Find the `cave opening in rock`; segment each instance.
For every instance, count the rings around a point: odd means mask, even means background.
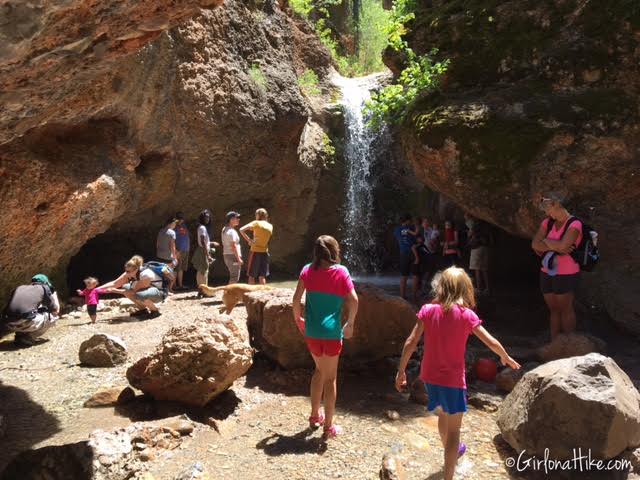
[[[154,170],[158,169],[166,161],[167,155],[159,152],[150,152],[139,156],[140,162],[135,168],[135,173],[139,176],[143,178],[147,178],[151,176]]]

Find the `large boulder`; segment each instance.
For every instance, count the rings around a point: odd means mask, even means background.
[[[126,345],[122,339],[108,334],[100,333],[94,335],[80,345],[79,352],[79,360],[84,365],[96,367],[112,367],[126,362],[128,355]]]
[[[147,462],[161,454],[179,447],[182,443],[182,436],[187,435],[193,430],[193,426],[186,429],[172,428],[178,423],[192,422],[182,418],[176,418],[146,423],[135,423],[127,427],[111,431],[96,430],[90,435],[88,440],[70,444],[51,446],[25,451],[12,460],[0,477],[3,480],[39,480],[44,479],[57,480],[80,479],[107,480],[123,480],[134,478],[147,469]]]
[[[497,422],[504,438],[516,451],[526,450],[528,454],[543,457],[548,447],[551,459],[572,459],[573,449],[581,448],[585,452],[590,450],[593,458],[606,459],[615,457],[626,449],[640,446],[640,395],[629,378],[612,359],[595,353],[584,356],[558,360],[544,364],[526,374],[506,398],[499,409]]]
[[[588,334],[571,333],[569,334],[559,334],[549,343],[541,347],[537,351],[538,357],[544,362],[577,356],[582,356],[591,353],[605,353],[606,348],[606,344],[603,340]]]
[[[252,350],[246,324],[228,317],[215,316],[211,319],[198,321],[190,325],[172,328],[165,335],[154,353],[139,360],[127,370],[127,378],[131,385],[152,396],[157,400],[172,400],[195,406],[203,406],[216,396],[230,387],[236,379],[244,375],[252,364]]]
[[[403,343],[416,322],[416,315],[411,305],[401,298],[389,295],[379,288],[368,284],[356,284],[359,301],[354,337],[344,342],[343,356],[348,359],[362,361],[374,361],[388,356],[400,354]],[[276,289],[271,291],[253,292],[244,296],[252,339],[255,346],[283,367],[289,369],[313,366],[313,362],[302,336],[293,322],[292,309],[293,289]]]

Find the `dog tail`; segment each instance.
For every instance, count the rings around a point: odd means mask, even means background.
[[[207,296],[211,296],[216,292],[222,290],[223,290],[228,286],[210,287],[204,284],[200,284],[198,287],[199,292]]]

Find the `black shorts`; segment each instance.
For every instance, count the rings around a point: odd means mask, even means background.
[[[400,263],[399,267],[401,276],[408,276],[411,274],[412,266],[414,262],[414,256],[412,252],[400,252]]]
[[[551,276],[541,271],[540,274],[540,289],[543,294],[562,294],[573,293],[578,289],[580,277],[579,273],[567,275],[559,275]]]
[[[97,305],[95,304],[91,305],[87,305],[87,311],[89,315],[96,315],[97,311]]]
[[[248,276],[254,278],[261,277],[265,277],[269,276],[269,253],[265,252],[251,252],[250,254],[249,263],[247,271]]]

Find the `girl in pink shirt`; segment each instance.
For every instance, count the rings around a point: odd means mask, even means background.
[[[428,395],[428,411],[438,410],[438,427],[444,451],[444,480],[452,480],[457,460],[466,450],[466,446],[460,442],[460,431],[463,415],[466,411],[465,353],[468,336],[473,333],[499,357],[502,364],[517,370],[521,366],[508,355],[503,346],[481,326],[481,321],[472,309],[475,305],[474,289],[470,278],[463,269],[451,266],[434,279],[433,288],[435,295],[433,303],[424,305],[417,315],[417,322],[412,332],[405,343],[395,381],[396,389],[401,392],[406,386],[406,367],[422,336],[424,337],[424,350],[421,366],[420,378],[424,382]]]
[[[86,288],[83,290],[77,290],[78,295],[84,296],[87,307],[87,311],[90,317],[92,323],[96,323],[97,313],[97,306],[99,302],[99,294],[106,293],[106,290],[98,288],[99,283],[97,279],[93,277],[89,277],[83,280]]]

